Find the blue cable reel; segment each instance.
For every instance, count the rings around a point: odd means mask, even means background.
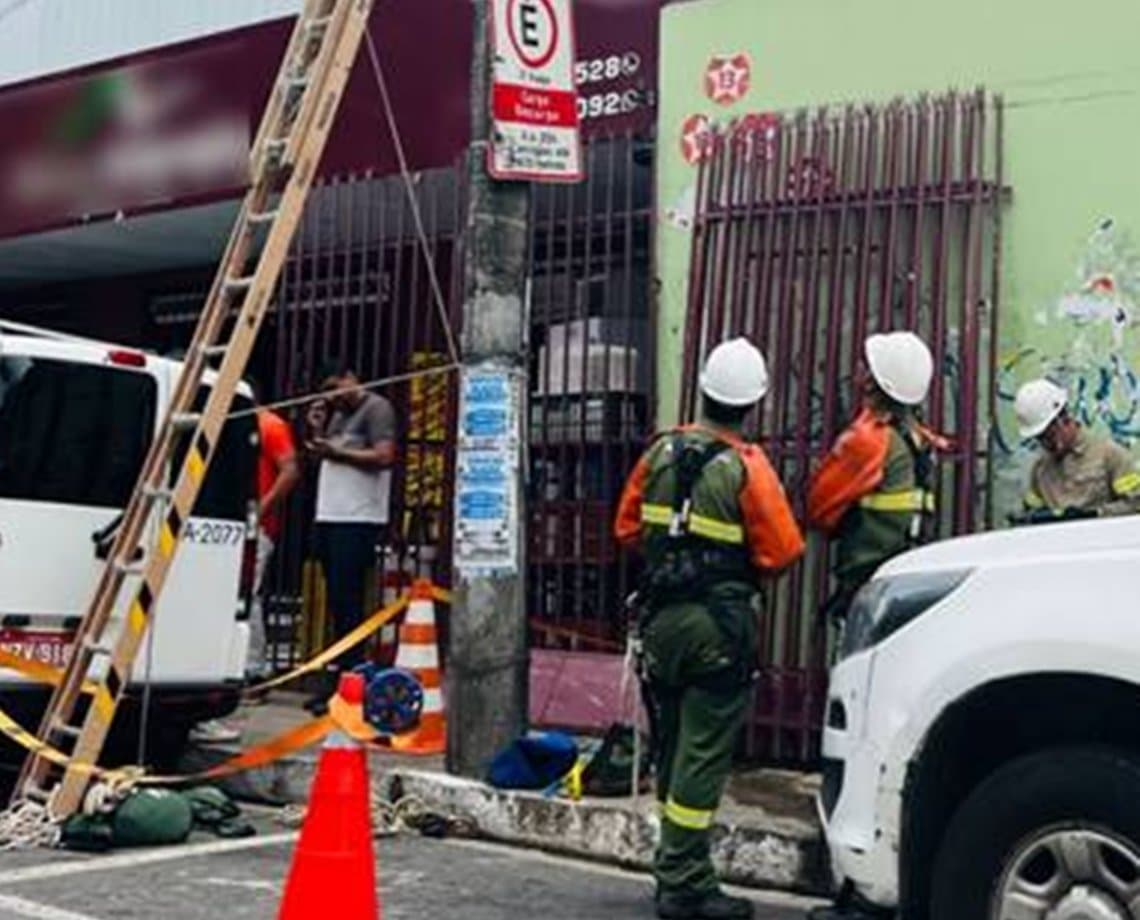
[[[374,664],[357,666],[356,671],[365,677],[366,689],[363,707],[365,720],[383,735],[396,735],[408,732],[418,725],[423,710],[424,696],[423,687],[415,677],[407,671],[396,668],[382,668]]]

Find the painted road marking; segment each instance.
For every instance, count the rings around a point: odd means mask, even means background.
[[[207,856],[267,848],[295,843],[299,832],[286,832],[238,840],[212,841],[109,856],[100,856],[68,863],[53,863],[0,872],[0,885],[33,882],[95,872],[104,872]],[[446,839],[441,844],[496,855],[500,857],[543,862],[594,874],[649,885],[649,877],[645,874],[606,865],[488,841],[460,839]],[[724,889],[735,895],[749,898],[760,905],[805,910],[827,903],[818,899],[780,892],[759,890],[726,885]],[[55,911],[55,913],[21,914],[34,920],[97,920],[83,915]],[[16,898],[11,900],[42,911],[56,910]],[[386,878],[381,871],[380,882],[394,887],[402,879]],[[0,894],[0,905],[18,914],[21,908],[9,906]],[[222,880],[210,879],[208,883],[217,884]]]
[[[99,920],[91,915],[78,913],[53,907],[48,905],[13,896],[0,894],[0,909],[29,920]]]
[[[640,882],[649,887],[653,883],[648,874],[599,863],[548,853],[540,850],[519,848],[490,841],[450,838],[440,842],[451,846],[491,853],[501,856],[549,863],[590,873],[633,882]],[[756,889],[730,885],[722,885],[724,890],[736,896],[745,897],[763,906],[782,907],[807,910],[830,902],[814,898],[782,892]]]
[[[26,882],[32,882],[94,872],[112,871],[185,859],[265,848],[293,843],[298,835],[297,831],[244,839],[206,842],[89,859],[64,864],[54,863],[0,872],[0,885],[9,885]]]

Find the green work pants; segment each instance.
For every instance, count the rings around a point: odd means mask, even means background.
[[[704,602],[670,605],[656,612],[643,633],[644,648],[655,706],[657,794],[661,809],[661,837],[653,870],[661,893],[703,896],[719,890],[710,855],[710,828],[725,787],[750,694],[748,678],[757,636],[751,590],[725,590]]]

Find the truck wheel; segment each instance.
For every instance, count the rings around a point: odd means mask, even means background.
[[[986,779],[966,800],[951,821],[933,868],[931,920],[1139,920],[1140,906],[1140,762],[1131,753],[1100,748],[1062,748],[1034,754],[1008,764]]]

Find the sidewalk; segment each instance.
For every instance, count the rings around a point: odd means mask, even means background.
[[[445,774],[442,757],[411,757],[374,749],[369,758],[373,781],[391,801],[410,794],[422,800],[429,809],[448,815],[469,818],[480,837],[640,869],[649,867],[659,825],[654,798],[584,799],[578,802],[526,792],[505,791]],[[724,879],[739,884],[817,894],[827,889],[825,850],[814,813],[815,778],[804,774],[771,770],[743,770],[733,775],[714,830],[713,856]],[[182,766],[188,770],[201,770],[311,717],[301,708],[302,695],[276,692],[267,705],[242,708],[230,722],[243,729],[243,744],[191,749]],[[305,751],[272,765],[225,780],[223,787],[238,799],[270,804],[305,803],[315,772],[318,750]]]

